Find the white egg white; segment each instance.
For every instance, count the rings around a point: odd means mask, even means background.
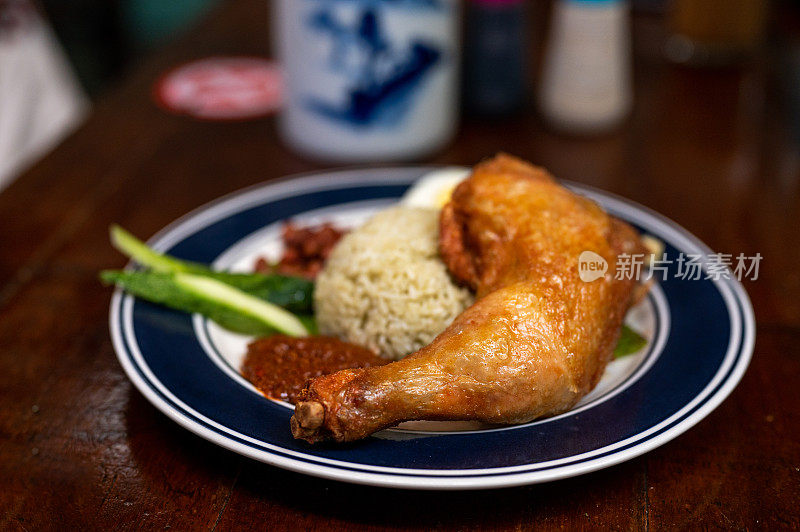
[[[454,167],[434,171],[421,177],[405,194],[401,199],[401,204],[406,206],[413,207],[440,209],[448,202],[454,188],[470,174],[468,169]]]

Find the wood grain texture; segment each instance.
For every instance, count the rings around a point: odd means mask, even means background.
[[[86,125],[0,195],[0,484],[0,529],[321,529],[375,530],[383,528],[442,529],[659,529],[790,529],[800,527],[800,268],[797,221],[800,217],[800,150],[790,134],[770,61],[737,71],[697,71],[667,66],[658,57],[664,27],[659,19],[636,18],[636,107],[631,119],[616,131],[600,137],[574,138],[552,133],[531,111],[499,124],[465,120],[455,141],[429,162],[469,165],[501,149],[548,167],[554,175],[614,191],[668,215],[719,251],[764,255],[759,281],[746,284],[756,310],[758,327],[755,357],[741,384],[715,412],[683,436],[638,459],[585,476],[544,485],[493,491],[454,493],[411,492],[354,486],[299,475],[250,461],[197,438],[156,411],[127,381],[115,358],[107,330],[108,291],[95,280],[98,269],[124,263],[107,243],[107,225],[114,221],[145,237],[194,207],[246,185],[323,167],[289,153],[277,139],[272,120],[217,124],[170,116],[150,103],[150,87],[159,74],[180,62],[213,54],[267,54],[267,4],[259,0],[228,1],[191,32],[144,63],[98,105]]]

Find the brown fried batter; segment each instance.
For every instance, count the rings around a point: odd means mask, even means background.
[[[310,380],[303,393],[291,423],[294,436],[312,442],[323,440],[352,441],[405,420],[476,420],[493,423],[519,423],[568,410],[597,384],[617,341],[622,321],[633,300],[634,280],[615,280],[612,272],[590,283],[579,280],[578,257],[585,250],[596,252],[612,266],[620,253],[645,253],[637,234],[630,226],[609,216],[598,205],[565,189],[543,170],[505,154],[479,164],[468,179],[458,186],[441,216],[441,253],[453,276],[476,290],[477,300],[429,345],[402,360],[382,367],[348,370]]]

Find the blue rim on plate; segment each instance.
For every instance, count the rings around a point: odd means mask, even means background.
[[[575,476],[629,460],[671,440],[700,421],[725,399],[742,377],[751,358],[755,334],[753,311],[745,291],[736,279],[680,280],[670,266],[670,273],[649,296],[657,317],[657,334],[638,369],[612,391],[566,414],[521,425],[485,430],[415,434],[408,437],[370,438],[353,444],[312,446],[292,439],[288,426],[291,410],[265,398],[229,376],[203,346],[192,316],[147,303],[116,290],[110,304],[110,329],[117,356],[128,377],[152,404],[185,428],[218,445],[263,462],[305,474],[363,484],[420,489],[478,489],[537,483]],[[415,180],[436,168],[426,167],[397,167],[327,172],[281,180],[236,192],[191,212],[159,232],[149,243],[157,249],[190,260],[211,263],[232,247],[265,226],[312,210],[365,201],[391,201],[400,197]],[[707,254],[711,251],[692,235],[663,216],[627,200],[583,185],[567,184],[573,190],[598,202],[609,212],[664,242],[669,257],[678,253]]]

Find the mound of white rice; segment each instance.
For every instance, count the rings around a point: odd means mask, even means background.
[[[428,344],[474,301],[469,291],[454,284],[438,254],[438,210],[396,206],[377,214],[363,226],[347,234],[334,248],[316,282],[314,301],[320,333],[334,336],[369,348],[386,358],[399,359]]]

